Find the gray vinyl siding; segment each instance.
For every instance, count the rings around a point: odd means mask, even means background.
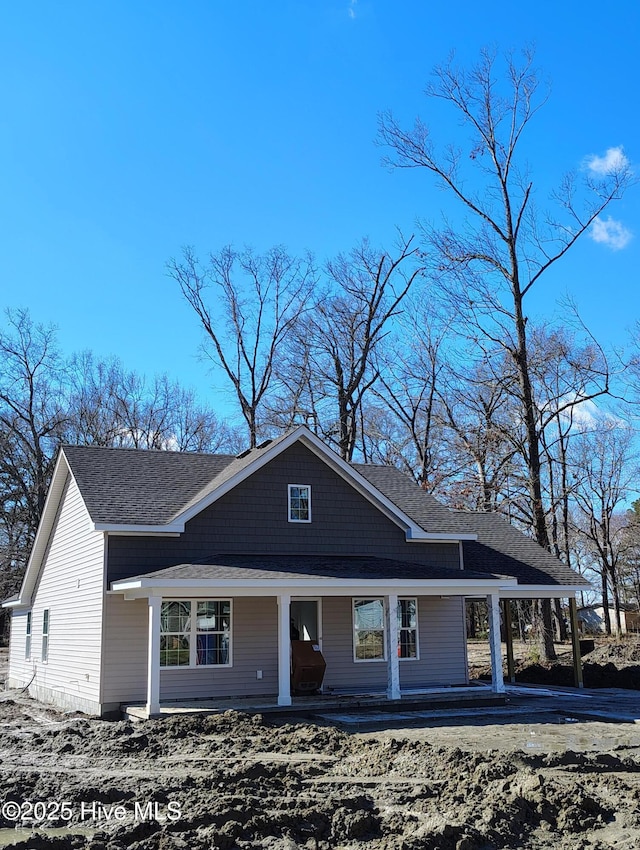
[[[7,682],[7,687],[13,688],[24,687],[33,674],[33,667],[30,660],[25,659],[26,633],[26,626],[28,609],[13,609],[11,613],[10,628],[9,663]],[[33,646],[33,626],[32,628],[32,648]]]
[[[458,543],[407,543],[404,532],[306,447],[296,443],[188,522],[184,533],[177,538],[110,536],[108,580],[112,581],[182,563],[202,562],[218,553],[367,555],[460,568]],[[287,496],[289,483],[310,484],[312,489],[312,523],[289,523],[287,517]]]
[[[124,702],[146,701],[147,695],[148,604],[146,599],[136,600],[126,600],[120,595],[107,595],[105,599],[105,619],[103,635],[104,646],[103,653],[103,681],[101,701],[107,705]]]
[[[232,665],[228,667],[201,667],[177,669],[162,668],[160,678],[160,700],[188,698],[207,698],[233,696],[275,695],[278,691],[277,648],[277,606],[275,598],[235,597],[233,601],[232,628]],[[262,670],[263,679],[257,680],[257,670]]]
[[[32,696],[68,708],[75,708],[94,713],[100,712],[100,679],[101,627],[104,571],[103,534],[92,530],[89,516],[75,482],[69,477],[64,490],[48,547],[32,599],[32,646],[30,662],[24,659],[26,612],[18,612],[12,634],[10,679],[12,684],[24,686],[34,677],[29,690]],[[49,609],[48,660],[42,661],[42,637],[44,612]]]
[[[415,688],[423,686],[454,685],[467,683],[466,640],[464,630],[464,604],[462,598],[418,597],[419,660],[400,660],[400,688]],[[353,661],[353,635],[352,598],[324,597],[322,606],[323,618],[322,642],[323,654],[327,663],[324,685],[325,691],[347,689],[376,689],[387,688],[387,661]]]
[[[228,667],[207,667],[160,669],[160,699],[165,700],[198,699],[233,696],[241,697],[277,695],[278,689],[277,653],[277,605],[274,597],[235,597],[233,601],[232,634],[232,665]],[[441,685],[464,684],[467,680],[466,655],[462,598],[418,597],[420,660],[400,662],[401,688]],[[118,596],[108,596],[106,606],[103,703],[107,705],[146,700],[148,621],[147,600],[127,601]],[[379,690],[387,687],[387,662],[357,662],[353,661],[352,597],[324,597],[321,602],[322,622],[322,649],[327,665],[324,690]],[[257,678],[257,670],[262,670],[262,679]]]
[[[228,667],[206,667],[161,669],[160,696],[162,700],[190,699],[278,694],[277,661],[277,607],[275,598],[238,597],[233,599],[232,618],[232,665]],[[121,596],[108,596],[106,605],[103,704],[126,702],[147,701],[147,687],[148,606],[146,600],[127,601]],[[257,670],[262,670],[262,680],[257,678]]]

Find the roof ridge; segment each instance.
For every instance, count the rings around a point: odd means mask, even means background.
[[[152,455],[185,456],[215,458],[228,458],[232,459],[237,456],[233,453],[221,452],[208,452],[172,449],[144,448],[125,446],[101,446],[93,444],[78,444],[64,443],[59,447],[63,450],[70,449],[109,451],[120,452],[127,452]]]

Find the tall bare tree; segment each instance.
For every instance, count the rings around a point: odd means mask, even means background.
[[[358,444],[364,399],[380,377],[374,358],[378,348],[389,331],[391,320],[400,313],[402,301],[423,269],[412,239],[401,238],[394,254],[376,250],[365,240],[348,254],[341,254],[326,264],[323,290],[308,311],[297,321],[295,340],[281,366],[281,385],[287,389],[277,404],[297,421],[304,421],[335,446],[341,457],[350,461]]]
[[[431,103],[440,102],[451,108],[471,137],[463,146],[436,147],[428,125],[419,118],[411,129],[403,129],[389,111],[380,118],[380,140],[392,150],[387,161],[393,167],[419,169],[427,173],[459,204],[465,220],[456,226],[446,223],[441,228],[424,223],[424,236],[435,258],[434,270],[455,299],[470,336],[482,336],[512,359],[520,384],[521,414],[526,436],[525,455],[533,531],[538,542],[549,549],[541,476],[539,419],[532,386],[525,305],[526,298],[545,273],[561,259],[613,201],[620,198],[633,178],[624,154],[602,158],[584,170],[581,183],[573,173],[565,177],[553,194],[554,212],[540,213],[534,204],[534,184],[525,161],[518,160],[523,136],[546,98],[533,65],[533,54],[525,50],[521,63],[508,54],[501,74],[496,53],[485,49],[478,63],[468,70],[458,67],[452,59],[434,70],[434,80],[425,91]],[[549,634],[550,613],[545,611],[545,651],[552,658],[555,652]]]
[[[574,473],[576,481],[574,497],[579,509],[578,530],[584,538],[593,556],[594,569],[600,574],[606,631],[612,633],[609,611],[609,589],[613,598],[617,632],[621,634],[620,603],[620,569],[626,544],[625,531],[628,523],[623,508],[624,503],[637,480],[640,470],[633,446],[633,433],[631,428],[614,419],[606,418],[594,427],[584,430],[579,438],[575,459]]]
[[[184,248],[181,260],[171,259],[167,265],[169,275],[177,282],[184,297],[194,311],[206,335],[204,352],[221,369],[231,384],[249,433],[250,447],[257,446],[261,424],[260,411],[271,386],[276,358],[285,345],[297,320],[306,306],[316,280],[315,266],[311,257],[302,259],[290,256],[283,247],[277,246],[261,255],[249,248],[239,252],[228,246],[210,255],[204,264],[199,261],[191,247]]]

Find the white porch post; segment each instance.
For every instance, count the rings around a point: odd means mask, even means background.
[[[488,594],[487,599],[491,661],[492,679],[492,690],[497,693],[503,693],[505,690],[503,678],[502,665],[501,637],[500,630],[500,602],[498,594]]]
[[[386,600],[386,616],[387,650],[388,655],[387,662],[387,698],[390,700],[399,700],[401,696],[399,673],[398,640],[398,621],[397,617],[398,597],[394,594],[390,594]]]
[[[278,678],[279,684],[278,705],[287,706],[292,704],[290,681],[290,604],[291,598],[289,594],[281,594],[277,596],[278,608]]]
[[[160,714],[160,619],[162,598],[158,596],[150,596],[148,600],[148,666],[147,699],[146,708],[148,716]]]

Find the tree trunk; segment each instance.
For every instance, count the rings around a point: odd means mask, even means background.
[[[603,612],[605,627],[605,633],[610,636],[612,632],[610,615],[609,610],[609,599],[607,577],[607,568],[603,565],[601,576],[601,586],[602,596]]]
[[[560,642],[565,642],[568,638],[568,633],[567,626],[560,599],[554,599],[554,616],[556,627],[556,633]]]

